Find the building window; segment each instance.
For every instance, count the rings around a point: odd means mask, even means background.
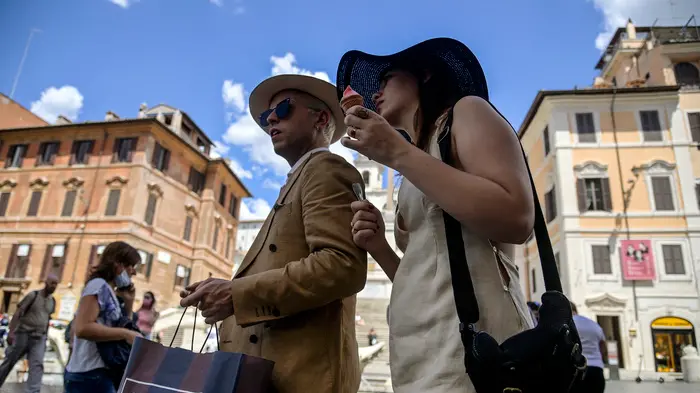
[[[218,200],[220,205],[224,207],[225,207],[226,198],[227,194],[227,189],[226,185],[222,184],[221,184],[219,196]]]
[[[218,242],[219,228],[220,226],[217,220],[214,225],[214,230],[212,244],[212,249],[215,251],[217,251]]]
[[[187,287],[189,284],[191,269],[182,265],[178,264],[176,268],[176,272],[174,285],[180,287]]]
[[[686,62],[682,62],[674,65],[674,71],[676,79],[676,83],[679,85],[700,85],[700,72],[696,66],[690,63]]]
[[[674,198],[671,183],[671,176],[651,176],[652,189],[655,209],[657,211],[674,211],[675,209]]]
[[[48,166],[53,165],[59,149],[60,143],[58,142],[45,142],[40,144],[38,156],[36,162],[36,166]]]
[[[227,231],[225,249],[225,258],[228,259],[230,255],[230,249],[232,233],[231,231]]]
[[[68,217],[72,216],[76,198],[77,194],[77,190],[68,190],[65,194],[63,207],[62,208],[61,216]]]
[[[537,269],[533,268],[531,270],[531,279],[532,293],[536,293],[537,291],[537,279],[536,270]]]
[[[113,150],[112,163],[127,163],[132,162],[133,154],[136,148],[138,138],[117,138],[115,142]]]
[[[73,165],[75,164],[84,165],[88,164],[89,158],[92,153],[94,145],[95,140],[83,140],[79,141],[75,141],[72,146],[71,153],[71,157],[70,164]]]
[[[92,267],[97,265],[98,262],[106,246],[104,245],[92,245],[90,255],[88,262],[85,275],[85,280],[87,281],[92,271]]]
[[[21,168],[22,166],[23,160],[25,157],[28,149],[28,145],[24,144],[19,144],[17,145],[11,145],[8,150],[8,154],[5,163],[5,168]]]
[[[238,206],[238,200],[234,194],[232,193],[230,196],[230,200],[228,210],[229,208],[229,212],[232,217],[237,218]]]
[[[643,140],[646,142],[655,142],[662,141],[663,137],[661,127],[659,116],[659,112],[655,110],[651,111],[640,111],[639,114],[641,123],[641,127],[643,132]]]
[[[138,250],[139,256],[140,254],[141,261],[136,267],[136,273],[143,276],[148,279],[151,275],[152,265],[154,255],[142,250]]]
[[[162,147],[159,143],[155,143],[152,159],[151,163],[154,168],[161,171],[165,173],[169,167],[170,151]]]
[[[42,191],[33,191],[31,195],[29,206],[27,213],[27,216],[37,216],[41,201],[42,197]]]
[[[149,193],[144,220],[146,224],[152,226],[154,221],[155,216],[155,212],[157,205],[157,196],[152,193]]]
[[[13,244],[5,275],[5,278],[26,278],[27,268],[29,263],[32,246],[31,244]]]
[[[595,128],[594,119],[593,113],[577,113],[575,116],[576,120],[578,139],[579,142],[584,143],[595,143],[597,140]]]
[[[67,251],[67,244],[56,244],[54,245],[47,245],[41,273],[41,281],[45,281],[49,274],[55,275],[58,278],[59,282],[61,281],[65,264]]]
[[[108,198],[105,212],[105,216],[114,216],[117,214],[121,193],[121,189],[112,189],[109,191]],[[150,203],[150,198],[149,201]]]
[[[6,215],[9,204],[9,201],[11,193],[9,192],[3,192],[1,193],[0,194],[0,217],[4,217]]]
[[[577,184],[578,203],[580,212],[595,211],[612,211],[612,204],[610,191],[609,178],[606,177],[602,178],[588,178],[578,179]]]
[[[362,176],[365,186],[369,186],[370,178],[370,172],[368,171],[363,171],[362,174]]]
[[[680,245],[662,245],[662,251],[664,262],[665,267],[665,271],[667,275],[685,275],[686,273],[684,264],[683,257],[682,249]]]
[[[545,201],[546,217],[548,223],[554,220],[557,216],[557,208],[556,201],[555,188],[553,187],[550,191],[545,194]]]
[[[205,181],[205,174],[198,171],[191,166],[188,181],[188,186],[190,190],[200,195],[204,187]]]
[[[554,254],[556,268],[558,273],[561,274],[560,265],[560,253],[558,252],[556,252],[555,255]]]
[[[695,112],[693,113],[688,113],[688,120],[691,136],[693,142],[700,143],[700,112]]]
[[[550,142],[550,137],[549,133],[548,126],[546,126],[543,131],[543,135],[544,153],[545,157],[549,154],[551,149]]]
[[[183,236],[183,240],[188,241],[190,241],[191,237],[191,232],[192,228],[193,220],[192,216],[186,216],[185,224],[184,229]]]
[[[592,245],[591,250],[592,251],[593,269],[594,274],[612,274],[612,269],[610,253],[610,247],[607,245]]]

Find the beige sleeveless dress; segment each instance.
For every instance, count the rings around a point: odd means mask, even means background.
[[[475,392],[464,368],[464,351],[458,328],[459,323],[454,302],[442,210],[406,179],[402,178],[398,199],[398,210],[395,222],[395,237],[398,246],[404,253],[394,279],[388,316],[390,329],[390,365],[393,388],[396,393],[428,393]],[[500,342],[520,331],[533,327],[533,322],[520,288],[517,268],[504,253],[499,251],[503,265],[501,269],[489,241],[476,235],[462,226],[462,231],[469,267],[480,309],[480,319],[476,328],[486,331]],[[429,153],[440,159],[437,141],[434,137]]]

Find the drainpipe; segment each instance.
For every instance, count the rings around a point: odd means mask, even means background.
[[[97,166],[94,173],[92,187],[83,215],[83,219],[82,223],[78,225],[78,229],[81,231],[76,252],[76,255],[80,255],[80,251],[82,246],[87,222],[89,217],[89,210],[95,194],[98,176],[102,165],[102,162],[109,134],[105,127],[103,130],[103,139],[101,148],[99,154]],[[71,277],[71,282],[67,285],[72,288],[74,283],[77,270],[78,262],[76,258]]]

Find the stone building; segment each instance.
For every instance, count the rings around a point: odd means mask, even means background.
[[[154,291],[161,309],[177,304],[179,290],[189,283],[212,276],[229,278],[232,269],[240,200],[251,195],[224,160],[210,157],[212,142],[186,113],[166,105],[159,105],[149,109],[143,104],[136,118],[123,119],[109,111],[103,121],[73,123],[62,117],[53,125],[10,123],[13,128],[0,130],[0,312],[13,312],[18,301],[27,291],[43,286],[42,281],[51,272],[61,278],[56,294],[58,302],[55,318],[71,320],[90,265],[96,263],[106,244],[121,239],[137,248],[142,258],[135,281],[138,301],[145,290]]]

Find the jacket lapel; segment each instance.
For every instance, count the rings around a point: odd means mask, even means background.
[[[250,266],[260,252],[265,242],[270,230],[276,211],[284,200],[287,195],[294,186],[298,179],[304,167],[315,154],[312,154],[307,160],[292,173],[285,185],[283,186],[277,199],[271,211],[268,215],[259,232],[243,260],[234,277],[235,278],[240,277],[245,270]]]

